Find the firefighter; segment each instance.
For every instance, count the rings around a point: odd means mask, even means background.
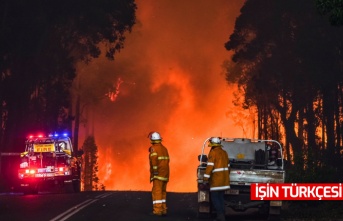
[[[152,215],[161,216],[165,216],[167,213],[166,199],[167,189],[167,184],[169,180],[169,160],[170,162],[168,151],[166,147],[162,143],[162,138],[158,132],[151,132],[148,136],[150,139],[152,145],[149,149],[150,174],[150,182],[153,182],[152,192],[153,210]]]
[[[213,137],[209,139],[209,145],[211,149],[208,156],[208,160],[204,176],[204,181],[209,184],[210,191],[212,204],[216,210],[217,214],[216,220],[225,221],[225,209],[224,198],[225,190],[230,189],[229,170],[230,165],[229,164],[229,158],[227,152],[223,149],[221,145],[221,141],[219,137]]]

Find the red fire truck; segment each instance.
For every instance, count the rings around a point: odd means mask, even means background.
[[[38,193],[39,188],[44,184],[51,185],[57,185],[67,190],[71,190],[75,192],[79,192],[81,188],[81,158],[82,152],[75,153],[70,139],[67,134],[54,134],[47,136],[40,135],[36,136],[30,136],[25,143],[25,152],[21,153],[21,163],[18,172],[18,176],[21,188],[23,189],[24,193],[29,193],[33,194]]]

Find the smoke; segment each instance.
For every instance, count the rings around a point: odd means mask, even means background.
[[[137,23],[133,28],[132,32],[127,34],[124,48],[115,57],[115,61],[110,62],[103,58],[97,59],[85,70],[85,74],[96,76],[111,85],[114,90],[106,93],[112,95],[114,102],[109,99],[101,99],[94,108],[94,136],[99,149],[99,181],[105,185],[107,190],[150,190],[149,175],[148,149],[150,144],[147,134],[152,131],[159,131],[163,138],[163,144],[168,148],[170,156],[171,177],[168,186],[168,191],[179,192],[191,192],[196,191],[196,168],[198,164],[197,156],[201,153],[201,149],[205,139],[211,136],[242,137],[242,130],[236,127],[226,114],[232,107],[232,90],[227,84],[221,66],[224,60],[231,56],[223,46],[233,30],[235,20],[244,1],[210,0],[190,0],[186,1],[164,0],[137,0]]]

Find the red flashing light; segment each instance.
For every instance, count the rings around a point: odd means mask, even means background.
[[[43,134],[40,134],[36,135],[29,135],[28,138],[31,139],[36,138],[34,137],[38,138],[36,137],[41,138],[45,137],[44,136]]]

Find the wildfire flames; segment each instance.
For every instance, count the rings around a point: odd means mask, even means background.
[[[107,96],[115,102],[102,101],[94,111],[94,134],[99,150],[99,168],[98,177],[108,190],[151,190],[151,185],[149,181],[149,171],[148,150],[150,143],[147,136],[150,131],[159,131],[163,138],[163,144],[168,148],[170,156],[171,177],[168,186],[168,191],[179,192],[191,192],[196,191],[196,168],[198,164],[197,157],[200,153],[204,140],[210,136],[243,137],[242,129],[235,126],[231,118],[226,117],[226,113],[234,108],[230,99],[232,91],[227,85],[221,65],[225,59],[229,59],[230,55],[225,49],[224,45],[233,29],[235,20],[238,15],[243,2],[220,0],[213,1],[201,0],[194,0],[178,2],[171,0],[156,1],[152,0],[138,0],[137,23],[127,37],[124,48],[115,58],[114,62],[99,59],[90,64],[99,67],[97,75],[111,75],[115,87]],[[124,82],[136,82],[128,85]]]
[[[109,99],[113,102],[116,100],[119,94],[120,90],[120,85],[125,81],[121,81],[123,80],[119,77],[114,87],[106,94]]]

